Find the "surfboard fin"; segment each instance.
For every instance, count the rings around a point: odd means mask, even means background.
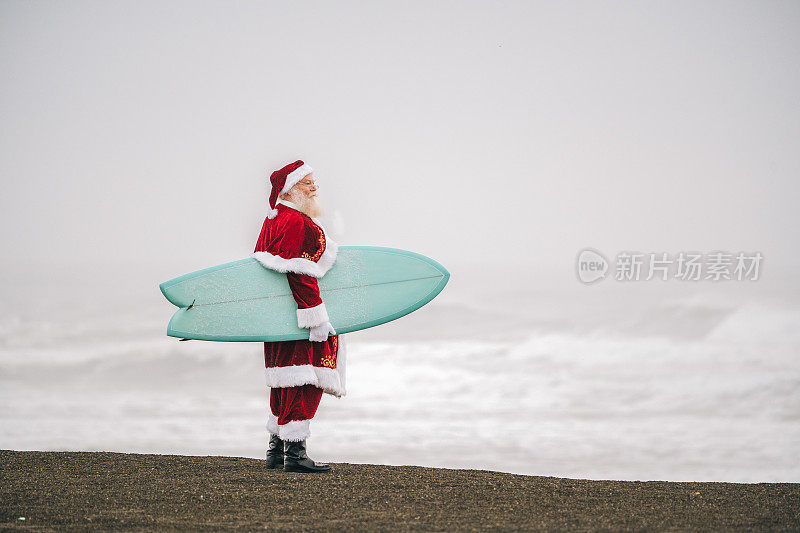
[[[188,341],[193,339],[184,338],[181,338],[180,340],[179,338],[179,342]]]
[[[187,307],[187,310],[191,309],[194,305],[194,304],[196,301],[196,299],[194,299],[192,303],[193,304],[189,304],[191,305]]]

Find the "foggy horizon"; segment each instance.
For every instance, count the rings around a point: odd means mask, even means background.
[[[423,253],[454,269],[500,261],[557,269],[572,262],[580,249],[590,246],[612,254],[628,249],[675,253],[682,250],[762,251],[767,265],[800,265],[796,178],[800,169],[800,78],[796,66],[800,5],[791,2],[599,3],[483,3],[386,5],[186,2],[123,4],[3,2],[0,64],[7,75],[0,93],[0,107],[6,128],[0,162],[3,184],[1,223],[6,268],[51,262],[144,264],[188,271],[249,255],[265,217],[269,173],[300,157],[313,167],[328,214],[325,221],[336,242],[397,247]]]

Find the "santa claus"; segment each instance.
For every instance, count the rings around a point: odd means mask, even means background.
[[[299,160],[271,173],[270,208],[261,230],[253,255],[264,267],[286,274],[289,287],[297,305],[297,325],[309,329],[309,340],[264,342],[264,350],[267,385],[270,389],[270,412],[267,427],[270,436],[267,454],[267,468],[296,472],[328,472],[330,465],[316,463],[306,455],[306,440],[310,434],[310,421],[315,414],[324,392],[339,397],[345,395],[344,344],[332,327],[317,282],[335,263],[338,245],[330,239],[317,219],[322,213],[317,188],[311,167]]]

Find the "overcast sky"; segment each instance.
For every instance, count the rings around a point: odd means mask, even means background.
[[[470,262],[570,268],[578,251],[587,245],[605,252],[760,251],[771,264],[800,264],[800,194],[800,3],[794,1],[580,2],[176,2],[49,2],[4,0],[0,5],[0,115],[2,120],[0,222],[4,265],[107,264],[162,266],[175,275],[247,256],[252,250],[266,212],[268,174],[299,157],[315,169],[329,229],[339,243],[393,246],[427,254],[454,271]]]

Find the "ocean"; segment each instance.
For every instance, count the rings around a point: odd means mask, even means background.
[[[604,282],[586,287],[573,278],[535,279],[519,288],[512,276],[474,269],[461,273],[456,267],[450,285],[429,305],[392,323],[347,335],[347,395],[339,399],[325,395],[311,426],[308,454],[317,461],[483,469],[522,474],[592,479],[757,482],[800,482],[800,294],[790,276],[750,282]],[[55,450],[264,457],[268,406],[261,343],[180,342],[164,334],[174,308],[160,294],[157,284],[185,272],[128,270],[124,284],[78,267],[23,277],[4,275],[0,320],[0,448],[19,450]]]

